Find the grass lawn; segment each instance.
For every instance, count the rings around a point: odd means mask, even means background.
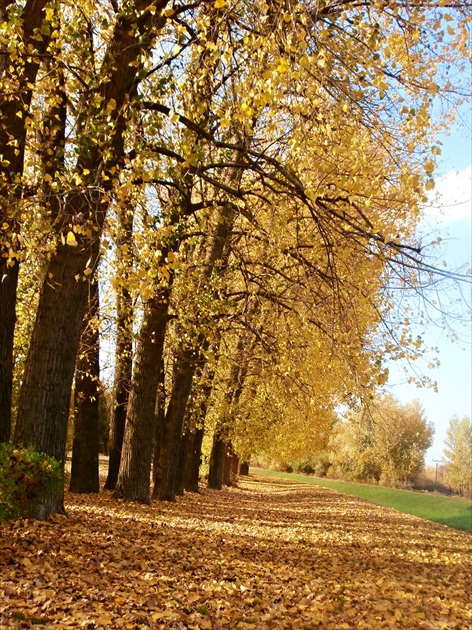
[[[375,504],[390,507],[406,513],[410,514],[460,530],[472,532],[472,502],[461,499],[377,486],[345,482],[299,474],[276,472],[254,468],[250,470],[255,473],[310,483],[363,499]]]

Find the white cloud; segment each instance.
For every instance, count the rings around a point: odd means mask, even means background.
[[[425,208],[426,214],[431,217],[437,217],[441,223],[447,224],[460,220],[472,221],[472,165],[459,171],[455,170],[451,170],[444,176],[436,180],[436,186],[430,197],[430,202]]]

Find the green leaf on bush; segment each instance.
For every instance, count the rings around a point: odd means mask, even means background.
[[[33,447],[18,448],[10,444],[0,444],[0,522],[30,516],[48,495],[60,495],[63,487],[63,473],[61,465],[57,460],[42,453],[37,452]]]

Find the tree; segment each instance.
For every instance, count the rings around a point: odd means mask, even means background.
[[[11,337],[16,287],[14,275],[21,247],[29,254],[28,227],[48,242],[39,255],[41,286],[19,400],[15,442],[31,444],[63,461],[70,393],[89,280],[107,249],[105,236],[110,209],[119,214],[124,199],[134,213],[141,202],[151,220],[131,234],[134,248],[146,251],[147,263],[140,268],[139,287],[132,287],[140,329],[116,496],[148,502],[157,387],[163,376],[162,355],[169,337],[167,323],[187,306],[172,297],[181,243],[193,229],[202,251],[214,252],[213,267],[201,273],[203,290],[190,297],[188,313],[198,313],[201,305],[225,300],[225,312],[207,312],[230,337],[241,324],[247,303],[254,295],[262,306],[257,359],[270,357],[267,379],[260,388],[256,381],[266,377],[263,370],[248,377],[237,407],[249,406],[250,392],[267,392],[267,384],[293,381],[306,390],[308,369],[300,379],[290,368],[297,354],[320,366],[315,406],[324,411],[349,392],[338,374],[325,389],[327,359],[343,348],[338,364],[356,396],[386,374],[378,364],[382,355],[418,354],[416,341],[386,325],[396,297],[391,284],[423,291],[433,273],[415,234],[423,192],[431,188],[436,148],[430,115],[436,93],[455,94],[442,63],[452,64],[466,52],[466,27],[459,20],[456,34],[451,33],[449,8],[439,3],[366,3],[330,1],[314,11],[312,1],[197,2],[176,6],[164,0],[86,3],[0,3],[11,41],[22,44],[4,67],[12,74],[5,111],[2,104],[2,216],[9,229],[1,254],[2,290],[15,285],[5,302],[0,294],[0,333]],[[177,462],[178,443],[198,357],[193,342],[210,339],[199,329],[190,344],[183,338],[167,411],[174,440],[171,462]],[[23,12],[40,6],[39,24],[29,41],[23,25],[31,26]],[[295,422],[304,397],[296,397],[284,428]],[[2,338],[1,361],[10,369],[11,344]],[[64,151],[63,168],[52,169],[56,148]],[[252,415],[238,412],[241,436]],[[42,115],[45,102],[61,111],[51,117]],[[290,323],[296,330],[290,345],[283,340]],[[56,145],[45,150],[41,134]],[[384,337],[376,343],[375,336],[384,323]],[[276,328],[282,312],[287,329]],[[201,322],[192,321],[184,333]]]
[[[389,484],[410,483],[418,476],[424,466],[424,457],[427,450],[431,445],[434,432],[433,426],[427,421],[417,400],[406,404],[401,403],[390,395],[375,398],[365,405],[361,411],[350,415],[348,419],[338,425],[330,444],[331,458],[335,466],[344,474],[357,481],[378,481]]]
[[[453,490],[462,494],[470,493],[472,486],[472,423],[470,418],[465,416],[460,419],[456,415],[450,419],[444,444],[443,458],[444,466],[444,478],[446,482]]]
[[[99,331],[99,291],[98,282],[92,281],[89,286],[89,294],[87,308],[83,323],[75,372],[74,406],[74,432],[70,486],[70,491],[80,493],[90,493],[99,491],[99,404],[100,398]]]
[[[29,0],[21,5],[7,0],[0,0],[0,22],[2,29],[0,36],[0,80],[2,87],[0,91],[0,217],[2,233],[0,241],[0,442],[8,441],[10,436],[13,374],[13,350],[16,316],[15,312],[19,267],[21,253],[20,202],[24,194],[22,183],[24,170],[28,119],[41,57],[45,52],[50,41],[51,10],[44,11],[48,0]]]
[[[96,78],[86,77],[94,83],[91,91],[81,83],[74,153],[76,157],[71,183],[59,218],[50,226],[57,237],[57,245],[47,264],[47,273],[42,287],[21,390],[15,436],[16,444],[32,444],[39,450],[50,454],[60,461],[64,462],[69,402],[81,325],[87,299],[87,285],[83,277],[88,268],[92,273],[98,264],[100,239],[117,172],[124,160],[124,135],[126,127],[126,111],[135,92],[141,57],[150,55],[156,32],[165,25],[166,17],[161,14],[167,4],[165,0],[151,4],[137,0],[130,9],[120,12],[115,22],[112,35],[106,45],[106,51],[100,58],[100,69]],[[81,50],[83,70],[90,69],[90,58],[86,49]],[[64,511],[61,502],[54,500],[45,511]],[[93,58],[93,71],[97,61]]]
[[[116,255],[117,279],[115,356],[113,398],[113,405],[110,423],[109,436],[109,463],[105,489],[111,490],[115,489],[118,477],[126,419],[126,415],[132,379],[132,367],[133,353],[132,336],[133,304],[129,286],[129,277],[131,273],[132,261],[133,213],[129,205],[122,202],[118,208],[118,221]]]

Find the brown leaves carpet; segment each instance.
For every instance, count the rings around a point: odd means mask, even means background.
[[[319,628],[336,630],[356,628],[465,629],[472,625],[470,535],[310,485],[251,476],[241,481],[239,487],[216,491],[202,489],[201,495],[187,494],[174,504],[153,503],[152,507],[113,501],[110,493],[89,496],[68,494],[66,498],[68,517],[56,517],[49,522],[22,521],[0,525],[0,628],[28,628],[36,626],[67,628],[188,629],[304,629]]]

